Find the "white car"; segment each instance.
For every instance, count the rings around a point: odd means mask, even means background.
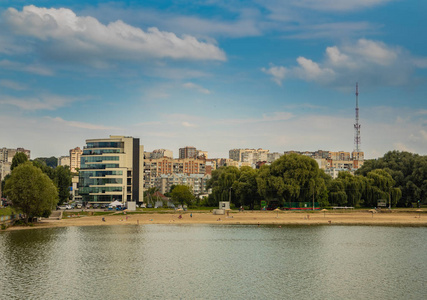
[[[71,206],[67,204],[62,204],[64,205],[59,206],[59,209],[64,210],[68,210],[73,208]]]

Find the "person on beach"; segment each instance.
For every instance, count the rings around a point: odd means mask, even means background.
[[[190,218],[192,218],[192,213],[190,213]]]

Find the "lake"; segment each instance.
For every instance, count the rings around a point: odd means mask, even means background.
[[[405,227],[335,226],[283,226],[187,225],[132,225],[58,228],[0,232],[0,299],[425,299],[427,292],[427,228]]]

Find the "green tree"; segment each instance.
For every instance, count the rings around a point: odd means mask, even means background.
[[[12,160],[11,168],[10,168],[12,172],[18,165],[19,165],[28,161],[28,158],[26,154],[22,152],[17,152],[14,156]]]
[[[52,181],[55,181],[55,170],[51,167],[47,166],[45,162],[41,160],[33,160],[32,162],[34,166],[42,170],[42,172],[46,174]]]
[[[55,169],[58,165],[58,159],[56,157],[52,156],[53,157],[40,157],[33,160],[38,161],[53,169]]]
[[[337,178],[329,183],[328,188],[329,203],[332,205],[337,206],[342,206],[347,205],[347,195],[345,189],[345,184],[343,179]]]
[[[401,196],[398,201],[396,206],[409,206],[413,203],[419,200],[425,204],[427,201],[427,156],[422,156],[408,152],[390,151],[381,158],[373,160],[367,160],[362,167],[355,173],[359,175],[366,176],[370,172],[377,169],[381,169],[387,171],[392,177],[395,182],[395,187],[401,189]]]
[[[235,200],[235,191],[232,189],[233,185],[240,175],[240,171],[237,167],[231,166],[224,167],[220,167],[212,172],[212,178],[208,181],[207,186],[208,189],[211,188],[213,192],[209,196],[208,202],[210,206],[216,206],[221,201],[228,201],[231,193],[231,198]]]
[[[58,202],[58,194],[57,189],[51,179],[38,168],[34,167],[31,163],[27,162],[18,166],[12,171],[11,176],[7,181],[5,185],[5,193],[15,208],[20,209],[24,214],[26,223],[28,223],[29,218],[49,215]]]
[[[55,176],[55,183],[58,189],[59,200],[59,204],[61,204],[65,202],[68,202],[70,195],[70,191],[69,189],[72,183],[72,176],[70,170],[68,166],[59,166],[54,170]]]
[[[190,207],[194,202],[195,198],[189,186],[183,185],[176,185],[174,189],[171,192],[171,198],[174,202],[182,204],[186,204]]]
[[[346,194],[346,203],[342,203],[341,205],[345,205],[353,207],[359,207],[362,202],[362,194],[364,190],[364,185],[366,182],[362,176],[356,176],[349,173],[349,172],[344,171],[339,173],[337,180],[343,183],[344,187],[344,191]]]
[[[153,195],[158,191],[158,189],[157,187],[153,187],[148,189],[144,192],[144,199],[147,199],[147,203],[150,203],[154,205],[155,200]]]
[[[234,191],[235,196],[232,200],[232,203],[237,206],[241,206],[242,205],[247,206],[251,209],[253,209],[255,205],[260,203],[261,197],[258,192],[257,183],[256,179],[258,172],[254,169],[250,167],[242,167],[239,172],[239,176],[232,186],[232,191]]]
[[[269,166],[264,165],[260,170],[257,179],[259,194],[267,200],[277,200],[283,204],[286,202],[311,202],[313,198],[320,203],[327,201],[327,191],[323,174],[315,160],[306,156],[295,154],[288,154],[280,157]]]

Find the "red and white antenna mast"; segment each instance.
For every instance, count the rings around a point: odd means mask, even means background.
[[[354,141],[355,147],[354,151],[356,152],[360,152],[361,139],[360,134],[360,130],[361,126],[359,123],[359,111],[358,94],[359,96],[358,89],[358,83],[356,83],[356,99],[355,118],[355,125],[354,123],[355,134]]]

